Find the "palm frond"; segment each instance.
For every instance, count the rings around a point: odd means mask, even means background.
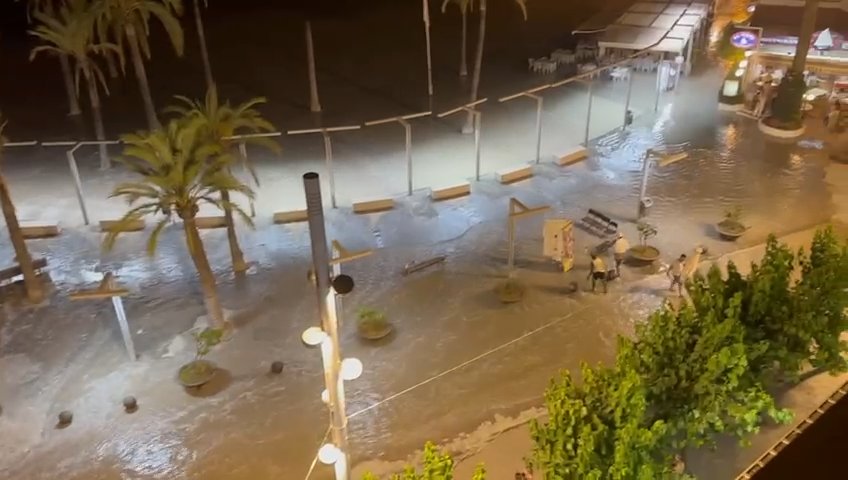
[[[162,232],[169,222],[170,219],[167,217],[158,222],[148,238],[146,249],[148,255],[152,257],[155,253],[158,243],[159,238]]]

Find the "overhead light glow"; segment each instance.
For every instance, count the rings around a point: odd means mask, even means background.
[[[324,464],[329,465],[333,464],[337,462],[341,455],[341,451],[334,445],[330,443],[324,445],[319,449],[318,454],[318,458],[320,462]]]
[[[363,372],[363,366],[362,362],[358,359],[354,358],[347,358],[342,361],[341,366],[341,374],[342,378],[346,381],[354,380],[360,377]]]
[[[310,327],[304,331],[302,335],[302,341],[307,345],[311,346],[315,346],[320,344],[327,338],[327,334],[319,327]]]

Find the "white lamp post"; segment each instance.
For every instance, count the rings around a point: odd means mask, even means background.
[[[405,143],[407,166],[408,195],[412,196],[413,188],[413,167],[412,158],[411,135],[411,126],[408,120],[431,115],[433,113],[429,111],[397,117],[393,117],[364,123],[367,126],[374,126],[387,123],[396,122],[403,126],[405,133]]]
[[[480,179],[480,155],[481,139],[480,135],[481,123],[481,112],[474,107],[487,101],[487,97],[476,101],[439,114],[436,116],[440,119],[459,112],[466,112],[472,115],[473,119],[473,129],[475,145],[475,178],[478,182]]]
[[[361,128],[360,124],[359,125],[345,126],[326,128],[299,130],[291,130],[287,132],[290,135],[295,135],[321,133],[324,141],[325,160],[329,179],[331,202],[332,208],[337,208],[334,174],[332,145],[329,133],[333,132],[357,130]]]
[[[498,99],[500,103],[523,97],[529,98],[535,100],[537,104],[536,119],[536,164],[540,164],[542,131],[542,115],[544,98],[536,94],[551,87],[550,83],[520,93]]]
[[[431,41],[430,43],[430,18],[428,0],[422,0],[423,8],[423,20],[425,28],[426,51],[427,59],[428,89],[428,96],[432,98],[434,91],[433,87],[432,70]]]
[[[647,150],[643,158],[642,173],[637,217],[640,219],[644,217],[648,208],[652,205],[652,200],[646,196],[647,184],[650,167],[652,161],[656,161],[658,167],[663,167],[688,157],[688,153],[683,150],[688,144],[669,145],[655,149],[652,148]]]

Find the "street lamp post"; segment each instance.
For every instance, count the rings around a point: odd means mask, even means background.
[[[430,37],[430,17],[428,0],[422,0],[423,8],[423,20],[425,28],[426,51],[427,59],[428,90],[428,94],[431,102],[434,91],[433,87],[432,66],[431,46]]]
[[[648,178],[652,161],[656,160],[657,166],[663,167],[688,157],[688,153],[683,150],[688,144],[669,145],[656,149],[652,148],[647,150],[643,158],[642,171],[637,217],[640,221],[645,215],[647,210],[652,204],[652,200],[646,196]]]
[[[631,120],[629,112],[630,112],[630,108],[629,110],[631,100],[633,84],[635,75],[633,73],[632,68],[629,76],[628,83],[628,87],[626,97],[624,112],[624,121],[623,125],[626,128]]]
[[[411,196],[413,192],[413,176],[411,124],[407,121],[413,119],[431,115],[433,112],[427,111],[403,116],[387,118],[373,121],[366,122],[365,126],[374,126],[387,123],[396,122],[403,126],[405,133],[405,148],[407,164],[407,172],[408,194]]]
[[[438,118],[443,118],[459,112],[466,112],[472,115],[473,119],[473,127],[475,146],[475,178],[478,182],[480,179],[481,155],[481,139],[480,135],[481,125],[481,112],[474,107],[487,101],[487,98],[481,99],[442,113],[437,115]]]
[[[590,131],[591,116],[593,99],[593,82],[590,77],[588,81],[588,102],[587,109],[586,124],[584,138],[584,146],[588,148],[589,145]]]
[[[292,135],[311,134],[318,133],[322,134],[324,144],[325,158],[330,187],[331,205],[333,208],[337,208],[334,170],[333,165],[333,154],[330,133],[335,132],[357,130],[361,128],[360,124],[359,125],[345,126],[326,128],[299,130],[290,130],[286,133]]]
[[[536,164],[540,164],[541,150],[542,128],[542,115],[544,98],[536,94],[551,87],[550,83],[516,94],[498,99],[500,103],[523,97],[529,98],[535,100],[537,104],[536,119],[536,147],[535,158]]]
[[[515,223],[517,219],[542,213],[550,209],[548,205],[530,208],[515,198],[510,198],[508,222],[508,276],[511,278],[514,274],[515,244]]]

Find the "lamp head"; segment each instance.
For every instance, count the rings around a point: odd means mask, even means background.
[[[345,295],[351,292],[354,288],[354,282],[353,278],[345,274],[341,274],[332,279],[332,287],[338,295]]]

